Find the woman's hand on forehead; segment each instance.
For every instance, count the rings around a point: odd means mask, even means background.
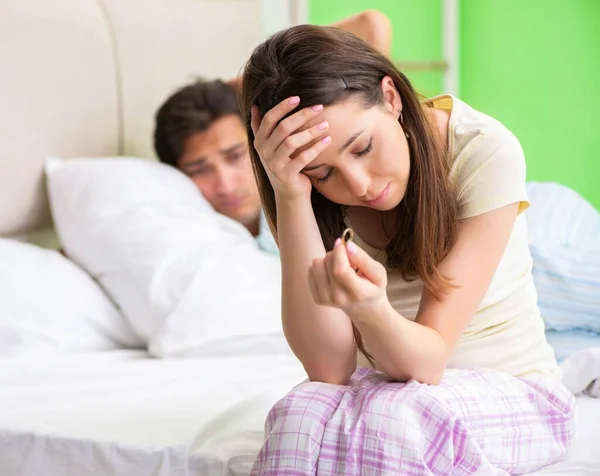
[[[281,102],[261,117],[257,106],[251,107],[251,127],[255,137],[253,145],[259,156],[275,192],[281,196],[293,198],[300,196],[310,196],[311,182],[301,171],[309,164],[324,150],[328,147],[331,141],[331,137],[325,134],[329,126],[327,121],[318,120],[324,109],[323,104],[304,108],[291,114],[300,104],[300,99],[297,95]],[[309,124],[310,120],[317,124]]]

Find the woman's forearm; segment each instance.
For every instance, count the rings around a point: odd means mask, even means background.
[[[380,308],[371,310],[368,315],[360,315],[352,316],[353,321],[361,333],[379,369],[394,379],[402,381],[414,379],[423,383],[438,384],[444,373],[447,357],[447,346],[443,338],[436,330],[406,319],[393,309],[389,301],[385,301]]]
[[[356,367],[356,348],[350,319],[343,311],[330,307],[320,306],[315,303],[310,291],[308,275],[313,259],[325,256],[325,251],[310,202],[306,200],[277,200],[278,245],[280,249],[282,268],[282,316],[284,333],[292,350],[304,366],[310,379],[339,384],[346,383]]]

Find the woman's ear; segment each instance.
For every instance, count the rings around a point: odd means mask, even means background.
[[[385,108],[392,114],[397,117],[399,113],[402,109],[402,103],[400,95],[396,88],[392,78],[390,76],[386,76],[381,80],[380,85],[382,92],[384,103]]]

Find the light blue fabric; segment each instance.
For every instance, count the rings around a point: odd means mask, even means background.
[[[590,245],[600,245],[600,213],[591,204],[575,191],[565,186],[550,182],[528,182],[527,191],[531,204],[526,213],[529,230],[529,243],[540,246],[548,244],[555,245],[561,245],[572,248],[586,247]]]
[[[592,347],[600,347],[600,336],[598,333],[580,330],[558,331],[550,330],[546,332],[547,341],[554,351],[555,357],[559,363],[574,353]]]
[[[533,276],[538,294],[538,303],[548,329],[559,330],[568,330],[577,329],[600,332],[600,247],[567,247],[563,245],[541,244],[532,244],[530,247],[533,260]]]
[[[264,211],[261,210],[259,225],[259,233],[256,240],[260,248],[264,251],[275,255],[279,255],[279,250],[277,245],[271,233],[264,214]]]
[[[590,204],[573,190],[555,183],[529,183],[528,192],[532,205],[526,213],[529,229],[529,241],[533,262],[533,276],[538,294],[538,303],[548,330],[561,331],[577,330],[600,333],[600,213]]]

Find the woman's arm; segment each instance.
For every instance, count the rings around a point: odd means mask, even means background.
[[[295,354],[304,366],[310,380],[336,384],[345,384],[356,369],[357,361],[357,352],[350,319],[342,310],[318,305],[312,298],[310,293],[308,274],[312,263],[315,258],[324,256],[326,252],[319,232],[310,201],[306,200],[280,200],[277,204],[278,241],[282,266],[282,316],[284,333],[289,344]]]
[[[257,107],[253,106],[251,112],[251,125],[254,135],[253,144],[274,191],[277,213],[277,236],[282,266],[282,318],[285,335],[290,346],[303,365],[310,379],[330,383],[345,384],[356,367],[357,358],[352,326],[349,317],[341,310],[317,305],[311,298],[309,275],[313,261],[326,254],[311,204],[312,181],[301,171],[331,144],[331,137],[326,135],[327,121],[303,130],[305,123],[321,114],[324,106],[320,105],[305,108],[294,112],[300,102],[300,97],[292,97],[284,100],[261,117]],[[293,158],[295,151],[312,142],[315,142]],[[294,113],[283,119],[290,112]]]
[[[438,299],[428,290],[424,289],[419,310],[414,322],[403,317],[392,308],[386,294],[387,278],[385,268],[353,243],[348,243],[345,248],[338,243],[323,261],[327,264],[313,262],[316,291],[311,289],[315,302],[344,310],[361,333],[378,367],[392,378],[399,380],[415,379],[424,383],[437,384],[441,379],[451,353],[470,321],[476,313],[494,275],[509,240],[518,211],[519,204],[515,203],[492,211],[460,221],[457,241],[439,267],[440,273],[456,285]]]
[[[380,369],[392,377],[401,380],[412,378],[425,383],[435,384],[440,381],[451,353],[469,323],[476,313],[485,295],[509,240],[518,211],[519,204],[515,203],[487,213],[460,221],[457,241],[438,269],[441,274],[451,279],[456,286],[438,300],[425,288],[415,322],[403,318],[392,308],[388,301],[380,305],[379,309],[366,313],[355,313],[350,316],[366,341]]]

